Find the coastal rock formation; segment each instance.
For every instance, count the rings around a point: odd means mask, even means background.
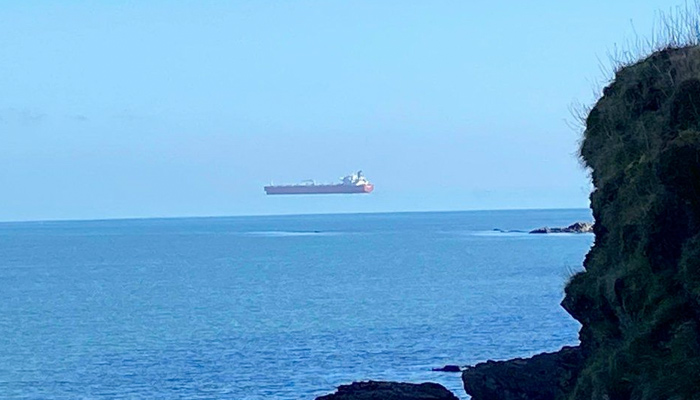
[[[544,227],[533,230],[528,233],[532,234],[539,234],[562,233],[593,233],[593,223],[585,222],[577,222],[573,224],[566,227],[556,227],[554,228]]]
[[[343,385],[339,387],[336,393],[317,397],[316,400],[459,400],[457,397],[444,387],[436,383],[425,383],[419,384],[392,382],[371,381],[366,382],[355,382],[349,385]]]
[[[528,359],[517,359],[506,361],[489,361],[466,369],[463,373],[462,377],[466,391],[475,399],[486,400],[525,400],[529,399],[548,400],[554,400],[562,397],[572,385],[577,377],[582,365],[583,358],[578,347],[566,347],[558,352],[540,354]]]
[[[572,277],[566,288],[562,306],[582,324],[579,335],[583,360],[580,372],[562,382],[557,376],[560,364],[542,371],[536,358],[506,362],[502,368],[477,367],[464,372],[465,387],[475,400],[498,398],[492,388],[505,388],[512,399],[600,399],[619,400],[700,399],[700,223],[700,47],[689,46],[665,48],[632,65],[621,68],[587,117],[581,156],[590,171],[595,189],[590,197],[594,220],[595,243],[583,262],[585,270]],[[518,384],[537,377],[537,370],[553,378],[538,380],[540,388]]]
[[[595,243],[584,262],[585,271],[574,276],[567,286],[563,307],[582,324],[580,335],[581,345],[588,355],[584,368],[569,398],[651,399],[696,398],[700,385],[700,282],[700,47],[667,48],[618,72],[613,83],[604,90],[604,94],[588,115],[581,156],[591,171],[595,189],[591,196],[591,205],[596,223],[594,227]]]
[[[433,368],[432,371],[441,372],[461,372],[461,367],[457,365],[445,365],[445,366],[438,368]]]

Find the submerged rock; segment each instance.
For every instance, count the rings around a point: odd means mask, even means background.
[[[528,399],[545,400],[554,400],[560,398],[569,391],[582,367],[583,359],[579,347],[564,347],[559,352],[539,354],[527,359],[520,358],[506,361],[488,361],[463,370],[462,378],[466,392],[472,396],[472,400],[524,400]]]
[[[459,400],[456,396],[444,387],[436,383],[423,383],[419,384],[395,382],[371,381],[366,382],[355,382],[349,385],[341,385],[335,393],[318,397],[316,400]]]
[[[545,227],[539,228],[531,231],[528,233],[535,234],[563,233],[593,233],[593,223],[585,222],[577,222],[573,224],[566,227],[554,227],[556,228]]]
[[[443,367],[437,368],[433,368],[432,371],[441,372],[461,372],[461,367],[457,365],[446,365]]]
[[[526,231],[518,230],[507,230],[496,228],[494,228],[493,231],[503,233],[526,233]]]

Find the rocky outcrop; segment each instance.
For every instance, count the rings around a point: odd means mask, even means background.
[[[445,365],[445,366],[438,368],[433,368],[432,371],[441,372],[461,372],[461,367],[457,365]]]
[[[555,400],[561,398],[572,386],[582,366],[583,359],[579,347],[566,347],[558,352],[540,354],[528,359],[517,359],[505,361],[488,361],[463,370],[462,378],[466,392],[472,396],[472,400]]]
[[[583,271],[573,276],[565,290],[564,308],[583,325],[578,336],[587,354],[585,366],[570,394],[571,399],[597,398],[653,400],[698,398],[700,355],[700,111],[700,47],[692,46],[662,50],[633,65],[621,69],[588,116],[581,151],[582,159],[590,169],[595,189],[590,198],[595,224],[595,243],[585,258]]]
[[[593,223],[585,222],[577,222],[573,224],[566,227],[554,227],[556,228],[545,227],[539,228],[531,231],[528,233],[535,234],[539,234],[562,233],[593,233]]]
[[[536,356],[530,359],[483,364],[463,372],[465,387],[478,400],[503,399],[556,399],[579,400],[600,399],[619,400],[700,399],[700,264],[700,46],[673,46],[617,71],[615,78],[588,114],[580,154],[590,172],[594,189],[590,197],[596,241],[584,260],[584,270],[573,276],[565,288],[564,309],[581,323],[579,354],[571,357],[570,350]],[[567,367],[576,363],[579,356],[582,364],[575,368]]]
[[[322,396],[315,400],[459,400],[456,396],[444,387],[436,383],[424,383],[418,384],[408,383],[373,381],[366,382],[355,382],[349,385],[343,385],[339,387],[336,393]]]

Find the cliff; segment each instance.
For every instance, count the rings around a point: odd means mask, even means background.
[[[584,137],[580,151],[582,160],[590,170],[595,189],[590,197],[594,220],[595,243],[584,260],[584,271],[572,277],[566,288],[562,306],[581,323],[580,342],[581,364],[569,369],[551,368],[541,374],[539,395],[513,391],[499,397],[478,396],[485,388],[477,376],[489,366],[482,364],[464,372],[465,387],[475,400],[490,398],[547,398],[624,400],[629,399],[700,399],[700,228],[700,47],[690,46],[661,50],[634,64],[620,69],[586,118]],[[509,383],[528,374],[536,363],[534,359],[504,362],[492,375],[498,377],[510,370]],[[558,391],[548,390],[562,382],[562,373],[567,385]],[[519,372],[510,367],[517,361],[526,366]]]
[[[700,268],[700,47],[666,49],[620,71],[587,117],[581,156],[591,171],[595,189],[591,196],[591,206],[595,220],[595,243],[584,261],[585,271],[576,275],[567,286],[563,307],[582,324],[580,334],[581,346],[586,358],[583,369],[569,397],[573,399],[595,398],[632,399],[692,398],[700,387]]]

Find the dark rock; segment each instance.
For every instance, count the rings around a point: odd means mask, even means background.
[[[539,228],[531,231],[528,233],[535,234],[563,233],[593,233],[593,224],[586,222],[577,222],[573,224],[566,227],[554,227],[556,228],[545,227]]]
[[[616,71],[614,80],[589,113],[580,152],[581,158],[590,174],[594,188],[590,197],[591,210],[595,220],[595,242],[584,260],[583,269],[569,279],[562,305],[581,324],[579,338],[586,355],[585,365],[566,397],[573,399],[698,399],[700,384],[700,312],[700,112],[700,46],[673,45]]]
[[[444,367],[438,368],[433,368],[432,371],[441,372],[461,372],[461,367],[457,365],[445,365]]]
[[[576,233],[592,233],[593,231],[593,223],[583,222],[577,222],[565,228],[564,229],[565,232]]]
[[[528,359],[517,359],[505,361],[489,361],[465,369],[462,374],[462,378],[466,392],[471,395],[473,400],[554,400],[560,398],[570,390],[580,371],[583,363],[583,357],[578,347],[564,347],[559,352],[539,354]]]
[[[546,227],[541,227],[543,228],[538,228],[531,231],[528,233],[535,234],[545,234],[552,233],[552,228]]]
[[[455,395],[441,385],[434,383],[425,383],[419,384],[392,382],[369,381],[367,382],[355,382],[349,385],[341,385],[335,393],[318,397],[316,400],[459,400]]]

